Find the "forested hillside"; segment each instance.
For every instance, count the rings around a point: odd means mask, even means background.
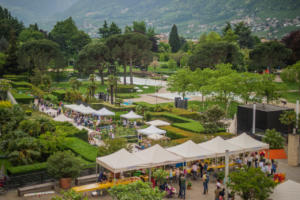
[[[57,0],[53,1],[45,0],[26,0],[27,4],[22,7],[21,3],[26,1],[12,0],[0,0],[0,3],[7,7],[15,14],[26,22],[30,19],[40,21],[43,28],[50,29],[53,24],[58,20],[71,16],[74,18],[78,25],[92,35],[96,35],[98,28],[102,25],[104,20],[114,21],[122,27],[131,23],[135,20],[144,20],[150,25],[155,26],[157,32],[169,32],[173,23],[178,25],[180,34],[192,38],[198,38],[201,33],[213,30],[219,32],[226,21],[237,22],[241,20],[248,22],[252,27],[254,32],[262,36],[267,36],[271,38],[280,37],[286,33],[294,29],[300,28],[300,1],[296,0],[230,0],[142,0],[82,0],[78,1],[74,0]],[[52,17],[37,19],[38,15],[51,15]],[[37,9],[39,14],[31,16],[29,12],[36,12]],[[20,16],[24,9],[24,16]],[[59,15],[54,13],[60,12]]]

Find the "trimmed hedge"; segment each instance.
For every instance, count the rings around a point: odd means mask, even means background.
[[[65,90],[55,90],[51,92],[53,93],[52,94],[56,96],[57,96],[58,100],[62,101],[63,100],[64,100],[66,92]]]
[[[172,122],[177,123],[181,123],[196,122],[193,120],[188,118],[182,117],[179,116],[171,113],[165,112],[154,112],[150,113],[151,118],[164,118]]]
[[[187,137],[180,134],[170,131],[167,131],[166,136],[170,138],[172,140],[184,138],[185,138]]]
[[[145,102],[136,102],[132,103],[135,105],[139,105],[145,107],[147,111],[151,111],[152,112],[155,110],[156,106],[157,105],[147,103]]]
[[[75,153],[79,155],[83,158],[88,161],[95,162],[97,155],[98,150],[97,147],[93,146],[86,142],[78,138],[74,137],[68,137],[70,138],[66,138],[65,145],[66,147],[70,149]]]
[[[47,167],[47,163],[45,162],[41,162],[43,163],[37,163],[28,165],[24,165],[20,166],[10,167],[7,169],[10,174],[21,174],[30,172],[37,171],[45,170]]]
[[[13,75],[15,74],[11,75],[5,74],[7,75],[3,75],[3,78],[8,80],[15,81],[28,81],[28,76],[24,75]]]
[[[203,126],[198,122],[190,122],[188,123],[173,123],[172,126],[188,131],[194,132],[197,133],[201,133],[205,132],[205,130]]]
[[[135,92],[134,86],[132,85],[121,85],[123,84],[117,86],[117,93],[130,93]]]
[[[24,81],[20,81],[22,82],[11,82],[12,87],[15,88],[26,88],[31,89],[32,88],[32,84],[29,83]]]
[[[27,94],[25,94],[13,93],[13,96],[18,103],[27,104],[28,104],[34,101],[34,97]]]
[[[117,98],[126,99],[130,99],[135,98],[139,95],[137,95],[133,93],[120,93],[116,95]]]

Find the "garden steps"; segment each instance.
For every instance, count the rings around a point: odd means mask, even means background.
[[[18,195],[20,197],[24,195],[25,194],[38,192],[42,192],[52,190],[55,188],[55,182],[48,182],[50,183],[45,183],[36,185],[28,186],[20,188],[17,189]]]

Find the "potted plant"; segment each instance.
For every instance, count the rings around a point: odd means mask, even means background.
[[[190,190],[192,186],[192,184],[189,180],[187,184],[187,189]]]
[[[57,152],[48,158],[47,163],[47,170],[49,174],[60,181],[60,187],[64,189],[67,189],[71,187],[71,183],[72,179],[78,176],[81,170],[81,163],[79,159],[70,151],[65,151],[61,152]]]

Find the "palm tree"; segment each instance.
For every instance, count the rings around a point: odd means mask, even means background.
[[[90,81],[87,90],[88,88],[88,97],[90,98],[94,97],[97,86],[96,83],[96,78],[95,74],[91,74],[89,77],[89,81]]]
[[[109,75],[108,78],[107,82],[108,82],[109,87],[110,85],[110,91],[111,95],[110,96],[111,104],[113,104],[114,100],[113,102],[114,91],[115,89],[115,94],[116,96],[116,92],[117,84],[119,80],[119,78],[118,77],[113,75]]]

